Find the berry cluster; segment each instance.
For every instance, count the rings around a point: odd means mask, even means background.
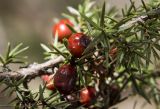
[[[66,38],[67,40],[67,48],[70,53],[71,53],[72,57],[69,64],[64,64],[61,66],[59,68],[55,74],[50,75],[46,75],[42,76],[43,81],[46,83],[46,88],[53,91],[56,89],[57,89],[62,96],[66,97],[67,100],[70,101],[69,97],[68,99],[67,97],[72,95],[72,94],[76,92],[77,95],[76,100],[76,102],[78,98],[79,103],[85,106],[85,107],[89,107],[90,105],[94,103],[94,102],[97,97],[98,93],[94,87],[88,85],[84,87],[78,86],[77,85],[78,77],[77,70],[75,62],[76,59],[80,59],[83,55],[84,51],[90,43],[91,42],[91,38],[85,34],[83,33],[74,33],[70,30],[69,26],[72,27],[74,26],[72,22],[70,20],[66,19],[63,19],[58,22],[58,23],[54,25],[52,31],[54,39],[57,34],[58,36],[58,41],[61,43],[63,43],[63,39]],[[109,86],[111,87],[109,89],[114,93],[110,94],[110,105],[112,105],[116,102],[112,99],[115,98],[118,92],[118,88],[113,86]],[[110,57],[111,57],[113,60],[117,52],[117,48],[115,47],[113,47],[109,52]],[[106,94],[108,93],[107,91]]]
[[[63,19],[58,22],[58,23],[54,25],[52,29],[53,37],[55,37],[57,33],[59,42],[62,43],[62,42],[64,38],[68,39],[68,47],[67,47],[71,54],[73,58],[81,58],[83,55],[84,50],[86,49],[90,42],[90,40],[89,36],[88,36],[83,33],[72,33],[72,32],[67,25],[73,27],[73,23],[69,20],[67,19]],[[46,88],[53,91],[53,90],[57,89],[59,92],[61,94],[65,96],[70,94],[76,90],[77,73],[76,66],[77,65],[67,64],[63,64],[54,75],[43,75],[42,78],[43,81],[46,82]],[[79,96],[79,101],[81,104],[88,105],[96,98],[96,91],[94,87],[92,86],[87,86],[84,88],[80,89]]]

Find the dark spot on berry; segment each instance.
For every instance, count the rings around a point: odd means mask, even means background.
[[[80,45],[84,46],[85,48],[89,45],[90,41],[90,40],[87,36],[83,35],[82,37],[81,35],[80,41]]]

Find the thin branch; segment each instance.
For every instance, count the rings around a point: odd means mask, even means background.
[[[20,69],[17,71],[5,72],[1,72],[0,75],[0,79],[8,78],[12,78],[19,79],[17,78],[27,77],[31,79],[32,78],[34,78],[43,74],[47,74],[47,72],[42,72],[42,69],[49,67],[64,61],[64,58],[61,56],[58,57],[54,59],[52,59],[43,63],[39,64],[34,63],[34,64],[29,65],[29,66],[28,68],[24,68]]]
[[[160,16],[160,8],[156,8],[158,9],[154,9],[146,13],[144,14],[146,15],[143,15],[133,18],[126,23],[120,26],[119,28],[120,30],[124,30],[130,27],[139,22],[144,22],[149,19],[152,18],[154,18],[158,16],[159,14]]]

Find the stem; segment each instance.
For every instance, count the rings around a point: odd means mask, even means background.
[[[52,59],[46,62],[39,64],[32,64],[28,66],[30,67],[26,68],[22,68],[17,71],[1,72],[0,75],[0,79],[8,78],[19,79],[25,76],[30,79],[32,79],[36,77],[44,74],[48,74],[48,72],[42,72],[42,71],[44,68],[53,67],[53,65],[55,65],[59,63],[64,61],[64,58],[61,56],[58,57],[54,59]]]

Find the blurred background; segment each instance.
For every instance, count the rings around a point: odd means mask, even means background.
[[[29,50],[24,54],[29,57],[27,61],[30,63],[34,62],[38,62],[39,63],[44,61],[43,58],[43,51],[41,47],[40,48],[40,43],[44,43],[47,44],[51,42],[52,40],[51,30],[53,23],[54,25],[53,19],[56,18],[58,19],[63,18],[62,13],[68,13],[67,9],[66,8],[67,6],[71,6],[76,8],[78,4],[82,2],[82,0],[0,0],[0,54],[4,53],[8,42],[11,42],[11,45],[14,46],[21,42],[24,43],[24,46],[30,46]],[[154,105],[145,105],[145,107],[140,107],[146,102],[141,98],[137,96],[136,97],[132,97],[127,100],[127,101],[122,103],[118,105],[119,109],[155,109]],[[129,0],[106,0],[107,4],[114,5],[120,10],[123,7],[129,3]],[[7,97],[5,97],[4,93],[0,95],[0,109],[11,109],[14,107],[7,106],[8,101]],[[31,86],[33,89],[39,83],[41,83],[38,78],[37,80],[32,81]],[[101,4],[105,1],[103,0],[96,0],[97,4]],[[137,6],[140,1],[141,0],[135,0],[137,4]],[[137,106],[134,107],[135,103]]]
[[[66,7],[68,5],[76,7],[76,6],[80,1],[79,2],[75,2],[75,0],[69,0],[71,1],[67,2],[64,0],[17,0],[13,1],[9,0],[0,0],[0,39],[1,37],[0,46],[0,52],[3,52],[7,44],[7,42],[11,42],[13,46],[17,44],[22,42],[25,45],[29,45],[30,47],[26,55],[28,55],[30,60],[27,61],[31,62],[35,61],[37,62],[41,62],[43,58],[43,52],[40,46],[40,43],[48,43],[52,41],[51,30],[51,28],[54,22],[53,23],[53,18],[62,18],[61,13],[63,12],[67,12]]]

